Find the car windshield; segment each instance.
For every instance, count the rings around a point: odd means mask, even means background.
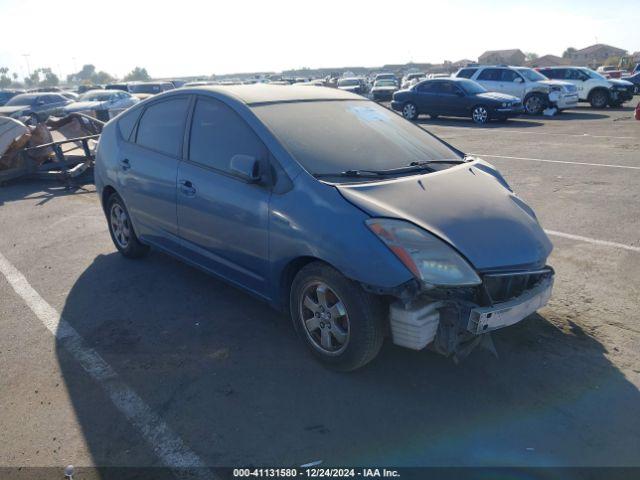
[[[359,85],[359,80],[355,79],[344,79],[338,81],[338,86],[355,86]]]
[[[519,68],[521,69],[517,69],[518,73],[525,77],[527,80],[532,82],[548,80],[548,78],[536,71],[532,69],[526,68]]]
[[[112,98],[114,94],[109,92],[110,93],[100,92],[87,92],[79,97],[78,101],[97,101],[101,102],[108,101]]]
[[[37,97],[37,95],[17,95],[9,100],[5,105],[8,106],[26,106],[34,104]]]
[[[395,86],[396,84],[394,80],[380,80],[376,81],[374,86]]]
[[[129,90],[133,93],[149,94],[153,94],[160,93],[162,90],[160,85],[156,84],[139,84],[135,85],[131,85]]]
[[[456,84],[463,88],[464,91],[469,94],[475,94],[487,92],[485,88],[476,82],[471,80],[465,79],[456,81]]]
[[[270,104],[253,107],[253,111],[271,130],[293,157],[309,172],[315,175],[324,175],[354,170],[386,170],[404,167],[410,164],[436,160],[461,160],[459,155],[426,131],[385,108],[369,101],[348,100],[344,101],[318,101]],[[437,164],[434,169],[449,168],[451,164]],[[362,181],[356,178],[352,181]]]

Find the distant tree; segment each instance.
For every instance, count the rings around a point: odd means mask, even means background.
[[[147,81],[151,79],[151,78],[146,69],[147,68],[135,67],[132,71],[127,74],[124,78],[125,81]]]
[[[8,74],[10,70],[6,67],[0,67],[0,88],[6,88],[10,86],[12,82],[11,79]]]
[[[539,57],[540,56],[536,53],[532,52],[527,52],[526,54],[525,52],[525,57],[526,61],[534,61],[538,59]]]
[[[114,77],[104,71],[99,71],[94,75],[93,79],[95,84],[103,84],[111,82],[114,80]]]
[[[114,80],[114,77],[105,71],[96,71],[96,67],[92,64],[85,64],[79,72],[70,74],[67,77],[67,82],[72,83],[78,83],[90,85],[108,83]]]
[[[577,51],[576,49],[572,47],[569,47],[563,52],[562,57],[565,58],[570,58],[572,54],[576,53]]]
[[[49,68],[41,68],[40,71],[44,76],[43,80],[40,83],[41,86],[49,87],[53,86],[57,86],[59,83],[59,79],[57,75]]]
[[[24,78],[24,82],[27,87],[35,87],[39,85],[40,83],[40,70],[36,68],[29,76],[25,77]]]

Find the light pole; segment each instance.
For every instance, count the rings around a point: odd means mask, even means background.
[[[30,77],[30,69],[29,60],[30,54],[22,54],[23,58],[24,56],[26,61],[27,67],[28,77]]]

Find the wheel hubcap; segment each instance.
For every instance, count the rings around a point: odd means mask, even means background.
[[[342,353],[346,348],[350,334],[350,328],[349,319],[343,302],[329,286],[322,282],[315,282],[306,286],[301,297],[299,308],[300,314],[306,334],[314,347],[324,353],[335,355]]]
[[[131,231],[129,219],[124,209],[119,204],[115,203],[111,208],[110,217],[110,221],[113,234],[116,241],[121,248],[127,248],[128,244],[129,244]]]
[[[403,108],[403,114],[405,118],[414,118],[415,114],[415,109],[414,105],[411,104],[407,105]]]
[[[534,113],[538,112],[541,106],[541,102],[539,98],[535,96],[534,97],[530,97],[527,101],[527,105],[526,103],[528,113]]]
[[[484,123],[487,121],[488,117],[488,113],[486,109],[482,107],[478,107],[474,109],[473,114],[473,120],[478,123]]]

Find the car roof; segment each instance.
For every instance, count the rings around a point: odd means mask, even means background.
[[[248,105],[253,105],[267,103],[277,103],[307,101],[338,100],[364,100],[361,96],[340,90],[326,87],[320,87],[309,89],[305,89],[287,85],[252,84],[248,85],[217,86],[213,85],[183,88],[179,89],[181,93],[192,92],[214,92],[218,94],[236,99]]]

